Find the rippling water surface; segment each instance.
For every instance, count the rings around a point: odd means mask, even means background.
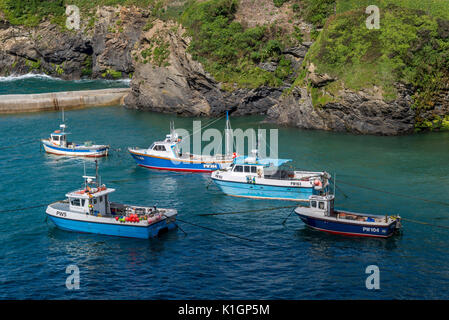
[[[53,92],[57,91],[59,92],[66,91],[89,90],[112,88],[121,88],[128,87],[130,82],[129,79],[119,80],[93,80],[85,79],[74,81],[65,81],[45,75],[27,74],[28,75],[16,76],[0,77],[0,95],[9,94],[33,94]]]
[[[66,117],[72,141],[90,141],[110,144],[113,149],[110,157],[99,160],[101,180],[117,190],[111,199],[136,204],[152,204],[179,209],[179,219],[253,240],[249,241],[231,237],[181,222],[180,226],[188,235],[178,230],[150,240],[127,239],[62,231],[45,221],[45,207],[0,214],[0,299],[304,299],[448,299],[449,274],[448,257],[449,230],[405,221],[403,234],[387,240],[351,238],[326,234],[308,229],[296,216],[291,215],[286,224],[281,224],[291,209],[204,217],[198,215],[204,213],[251,210],[270,207],[289,206],[291,202],[250,200],[225,196],[209,183],[208,175],[152,171],[137,167],[126,151],[127,146],[146,146],[168,134],[169,120],[175,120],[176,127],[192,130],[192,119],[152,113],[143,113],[118,107],[66,111]],[[314,170],[324,170],[337,175],[337,206],[356,211],[375,213],[396,213],[406,218],[449,227],[449,207],[443,204],[421,201],[417,197],[449,203],[449,133],[393,137],[375,137],[280,128],[279,133],[279,156],[293,159],[296,167]],[[63,198],[66,193],[82,185],[83,160],[62,158],[43,153],[36,139],[45,137],[59,125],[61,114],[54,112],[0,116],[0,211],[43,204]],[[72,292],[66,289],[66,266],[76,264],[80,269],[80,289]],[[380,267],[380,290],[367,290],[365,268],[373,264]],[[258,117],[232,118],[233,128],[275,128],[271,125],[262,125]],[[409,196],[405,197],[356,187],[361,186]],[[224,119],[211,126],[220,130],[224,129]],[[86,159],[86,168],[94,169],[93,162]]]

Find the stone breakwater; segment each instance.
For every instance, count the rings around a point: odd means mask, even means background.
[[[124,98],[131,90],[127,88],[116,88],[112,89],[92,90],[62,92],[35,94],[0,95],[0,114],[48,111],[60,110],[62,107],[66,110],[97,106],[105,106],[124,105]]]

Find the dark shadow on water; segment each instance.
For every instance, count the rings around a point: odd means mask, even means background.
[[[48,237],[50,241],[61,250],[65,247],[70,247],[72,251],[74,247],[82,247],[82,251],[91,254],[98,251],[103,253],[103,249],[108,250],[107,252],[112,252],[116,251],[121,253],[122,255],[124,251],[132,252],[153,253],[157,255],[164,251],[166,246],[173,242],[178,241],[180,237],[178,229],[162,232],[159,236],[148,239],[129,238],[96,234],[62,230],[58,228],[50,222],[48,224]]]
[[[338,246],[340,248],[346,248],[350,249],[359,248],[363,249],[370,248],[382,248],[388,250],[394,250],[398,248],[398,244],[402,238],[402,232],[395,235],[389,238],[380,238],[360,237],[348,236],[333,234],[316,230],[306,226],[303,226],[295,231],[294,237],[301,241],[307,242],[313,245],[318,245],[326,247]]]

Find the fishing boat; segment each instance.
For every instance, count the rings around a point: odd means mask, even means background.
[[[334,195],[328,195],[322,196],[314,195],[309,198],[309,205],[304,207],[297,207],[294,211],[306,225],[314,229],[331,233],[352,236],[358,236],[386,238],[391,236],[401,229],[401,217],[397,215],[373,215],[346,211],[334,209]]]
[[[139,166],[151,169],[174,171],[195,172],[210,172],[216,170],[225,168],[231,165],[236,154],[229,150],[231,135],[229,116],[227,115],[225,134],[226,134],[226,148],[227,150],[225,155],[217,154],[212,156],[208,155],[199,155],[180,152],[180,146],[181,140],[175,131],[173,123],[171,123],[170,130],[170,134],[166,135],[166,140],[154,142],[148,149],[138,148],[128,148],[128,150]]]
[[[153,206],[140,206],[118,203],[109,201],[109,195],[116,190],[99,184],[98,182],[98,166],[96,172],[96,177],[84,175],[84,187],[66,194],[67,199],[50,204],[46,209],[46,213],[50,219],[58,228],[71,231],[116,236],[145,239],[157,236],[162,233],[177,228],[176,220],[177,212],[175,209],[164,209]]]
[[[260,159],[257,155],[257,149],[252,151],[252,156],[246,157],[242,156],[236,157],[230,167],[212,172],[211,178],[218,187],[226,194],[231,196],[261,199],[269,199],[299,201],[308,201],[309,195],[321,195],[327,193],[330,176],[327,172],[298,171],[282,169],[282,165],[293,160],[290,159],[284,159],[264,158]]]
[[[68,141],[67,138],[68,133],[64,132],[67,126],[64,123],[64,112],[63,114],[63,124],[60,125],[60,130],[56,130],[52,133],[48,139],[42,139],[41,141],[46,152],[52,154],[66,156],[89,157],[103,157],[108,155],[109,145],[95,145],[90,142],[86,142],[83,144],[78,144]]]

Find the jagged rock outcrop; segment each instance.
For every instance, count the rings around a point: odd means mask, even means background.
[[[148,17],[147,13],[136,8],[118,7],[101,7],[96,12],[97,21],[94,28],[92,40],[93,54],[93,66],[92,71],[94,77],[100,77],[104,74],[108,75],[108,70],[113,70],[121,73],[122,77],[128,76],[134,72],[134,62],[131,56],[131,52],[134,48],[134,45],[140,40],[140,35]]]
[[[100,7],[96,13],[96,22],[92,29],[88,28],[87,23],[88,19],[82,20],[86,22],[79,31],[64,31],[61,27],[49,22],[44,22],[33,28],[11,25],[0,17],[0,41],[2,45],[0,49],[0,75],[21,74],[32,72],[37,73],[44,73],[66,79],[80,79],[83,75],[98,78],[128,77],[134,70],[134,64],[130,53],[139,37],[147,15],[144,11],[136,8],[119,7]]]
[[[182,36],[186,32],[178,25],[155,20],[153,28],[142,34],[139,49],[133,52],[134,56],[138,59],[136,70],[131,83],[132,91],[125,101],[127,107],[132,108],[194,116],[207,115],[215,116],[222,114],[227,110],[231,110],[235,115],[256,114],[263,114],[276,103],[282,92],[280,88],[261,87],[254,89],[237,89],[232,92],[223,90],[220,83],[216,82],[211,75],[206,72],[201,64],[193,59],[187,51],[189,39]],[[143,59],[141,54],[152,44],[154,39],[160,39],[158,46],[165,42],[168,46],[168,56],[162,65]]]
[[[281,102],[268,111],[268,120],[278,123],[306,129],[315,129],[357,133],[362,134],[389,135],[395,135],[412,133],[414,129],[415,113],[410,107],[412,102],[411,91],[403,86],[398,85],[398,98],[387,103],[379,92],[371,92],[364,90],[357,92],[350,90],[344,89],[339,92],[339,101],[328,103],[323,106],[315,107],[313,106],[311,97],[306,88],[295,88],[291,94],[283,98]]]
[[[81,76],[82,64],[92,52],[92,48],[89,39],[84,38],[82,33],[69,32],[61,33],[59,27],[48,22],[40,24],[38,28],[29,29],[10,25],[4,21],[0,31],[0,41],[3,45],[0,49],[0,68],[1,74],[21,74],[34,71],[39,72],[44,72],[67,78],[78,78]]]

